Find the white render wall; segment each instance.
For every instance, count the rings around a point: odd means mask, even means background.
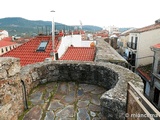
[[[6,30],[2,30],[4,31],[0,32],[0,40],[1,40],[6,37],[9,37],[8,32]]]
[[[61,43],[57,52],[58,52],[59,59],[63,54],[64,54],[68,47],[70,47],[72,45],[75,47],[80,47],[81,45],[81,35],[68,35],[70,36],[66,36],[62,37]]]
[[[9,46],[0,47],[0,55],[3,55],[5,53],[15,48],[18,46],[18,44],[14,44]],[[5,50],[7,49],[8,51]],[[2,50],[3,49],[3,50]],[[2,52],[3,51],[3,52]]]
[[[120,36],[119,40],[122,42],[123,42],[123,47],[126,48],[127,48],[127,42],[129,42],[129,35],[125,35],[127,36]]]
[[[160,29],[156,29],[154,30],[148,31],[140,33],[139,36],[137,46],[138,44],[137,49],[137,58],[136,67],[138,67],[140,65],[144,65],[149,64],[153,62],[153,57],[148,57],[146,56],[153,56],[153,51],[151,51],[150,47],[156,44],[160,43],[160,37],[159,32],[160,34]],[[145,57],[147,58],[143,58],[141,57]]]
[[[96,46],[96,41],[94,40],[88,40],[86,41],[81,41],[81,47],[90,47],[90,45],[93,41],[94,42]]]
[[[73,38],[70,36],[64,36],[66,37],[62,37],[61,43],[57,52],[58,52],[59,59],[62,55],[63,55],[69,46],[71,46],[72,42],[71,39]]]

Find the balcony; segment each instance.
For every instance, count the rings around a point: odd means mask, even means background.
[[[129,42],[127,42],[127,47],[132,48],[130,49],[136,50],[137,48],[137,43]]]
[[[131,47],[132,46],[131,48],[135,50],[137,49],[137,43],[132,43]]]

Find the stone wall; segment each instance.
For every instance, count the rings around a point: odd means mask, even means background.
[[[104,66],[106,64],[99,65],[98,63],[90,62],[69,61],[68,61],[53,61],[55,62],[42,63],[38,63],[33,65],[29,65],[25,67],[22,68],[21,73],[21,78],[25,83],[27,91],[27,93],[28,93],[35,87],[40,83],[50,82],[55,81],[63,81],[67,82],[71,81],[81,83],[85,83],[97,85],[104,87],[108,90],[114,87],[116,84],[118,80],[118,74],[111,69]]]
[[[18,115],[22,113],[25,107],[24,100],[25,96],[24,91],[24,87],[26,90],[26,95],[30,93],[33,88],[40,84],[48,82],[57,81],[72,81],[80,83],[85,83],[97,85],[106,88],[106,92],[101,96],[101,100],[102,112],[108,119],[121,120],[125,119],[124,116],[126,108],[126,100],[127,82],[130,81],[137,87],[141,89],[143,88],[141,79],[137,75],[125,68],[115,64],[100,62],[91,62],[69,61],[55,61],[38,63],[31,65],[26,66],[21,68],[19,64],[19,59],[9,58],[0,58],[0,83],[1,87],[0,92],[0,119],[6,120],[11,119],[16,120]],[[22,81],[23,82],[25,86],[22,85]]]
[[[130,81],[137,87],[142,90],[143,86],[142,79],[141,81],[140,77],[129,70],[121,66],[109,63],[99,62],[91,62],[69,61],[53,61],[55,62],[38,63],[33,65],[29,65],[25,67],[22,68],[21,73],[21,78],[24,82],[26,86],[27,92],[28,93],[35,87],[39,84],[46,83],[44,82],[59,81],[72,81],[80,83],[85,83],[97,85],[101,86],[106,88],[106,92],[101,96],[101,100],[102,112],[106,117],[108,119],[121,120],[125,120],[126,103],[127,87],[127,83]]]
[[[17,120],[19,115],[24,110],[23,101],[22,92],[22,88],[20,80],[20,74],[19,76],[20,68],[21,68],[20,65],[19,59],[11,58],[6,58],[2,57],[4,58],[0,58],[0,120]]]
[[[97,39],[96,44],[97,42],[96,47],[96,51],[95,62],[108,62],[120,65],[126,67],[128,63],[120,54],[117,54],[119,53],[108,44],[110,43],[107,43],[104,39],[100,38],[101,39]]]

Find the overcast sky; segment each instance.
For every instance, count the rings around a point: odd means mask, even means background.
[[[69,25],[79,25],[81,20],[83,25],[94,25],[102,27],[107,26],[105,27],[113,25],[119,27],[138,27],[138,28],[153,24],[154,24],[154,21],[160,18],[160,11],[159,0],[3,0],[0,4],[0,18],[9,17],[22,17],[31,20],[44,20],[51,21],[54,16],[55,21],[58,22]],[[55,10],[55,13],[51,13],[50,10]]]

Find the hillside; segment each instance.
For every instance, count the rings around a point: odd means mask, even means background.
[[[28,20],[23,18],[17,17],[7,17],[9,18],[4,18],[0,19],[0,27],[1,31],[3,29],[8,31],[10,36],[14,35],[23,36],[31,36],[38,33],[45,33],[49,34],[51,31],[51,25],[52,25],[51,21],[44,21],[40,20],[38,21]],[[74,26],[69,26],[61,23],[57,23],[56,21],[55,26],[56,30],[64,29],[67,30],[73,30],[74,28]],[[90,32],[97,31],[98,31],[102,29],[102,28],[95,26],[88,25],[84,25],[83,28],[83,30],[92,31]]]
[[[131,28],[119,28],[119,30],[121,33],[130,29]]]

